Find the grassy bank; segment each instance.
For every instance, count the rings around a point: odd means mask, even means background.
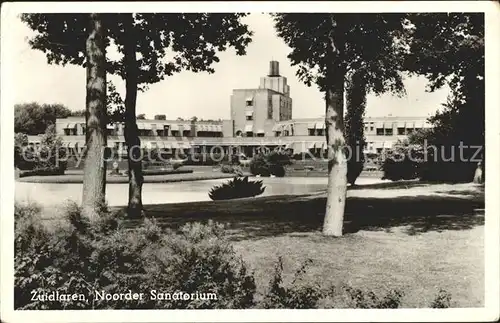
[[[285,264],[285,278],[289,280],[305,260],[312,259],[305,278],[310,283],[331,284],[335,285],[346,283],[367,288],[382,293],[394,287],[413,291],[403,298],[403,306],[410,307],[427,306],[439,287],[451,292],[455,307],[482,306],[484,301],[484,190],[480,187],[469,187],[465,185],[433,185],[416,183],[412,188],[391,187],[390,196],[378,197],[376,193],[386,189],[373,189],[363,193],[363,189],[354,189],[347,200],[345,220],[346,234],[341,240],[323,237],[320,232],[325,206],[325,196],[286,197],[280,196],[230,201],[168,205],[153,205],[145,207],[148,215],[153,216],[164,226],[174,228],[188,222],[213,220],[225,223],[237,250],[255,271],[258,286],[262,292],[268,277],[272,274],[275,257],[283,256]]]
[[[307,259],[311,261],[303,278],[305,283],[338,286],[345,284],[363,287],[382,295],[390,289],[400,289],[408,292],[402,299],[402,307],[426,307],[441,287],[451,293],[453,307],[479,307],[484,305],[484,187],[467,184],[436,184],[412,182],[400,182],[369,185],[350,188],[346,205],[345,223],[346,235],[340,239],[325,237],[320,232],[322,225],[326,199],[323,194],[296,196],[275,196],[227,201],[150,205],[144,206],[148,216],[155,217],[162,227],[177,229],[186,223],[214,221],[226,224],[226,231],[236,250],[255,272],[256,284],[260,293],[264,293],[278,255],[283,257],[285,282],[290,282],[294,274]],[[128,220],[126,224],[130,227],[137,227],[138,221]]]
[[[225,174],[218,172],[212,173],[182,173],[162,175],[154,175],[144,176],[144,183],[165,183],[189,181],[194,181],[216,179],[230,178],[235,175],[229,174]],[[43,176],[36,176],[24,177],[16,180],[20,182],[41,183],[83,183],[83,174],[65,174],[67,175]],[[128,183],[128,176],[112,176],[108,175],[105,182],[114,184],[123,183]]]

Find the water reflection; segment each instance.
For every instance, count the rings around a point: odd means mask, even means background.
[[[227,181],[229,179],[214,179],[216,180],[191,181],[172,183],[145,183],[143,186],[143,204],[169,203],[189,202],[200,201],[209,201],[208,192],[213,186]],[[20,182],[16,182],[15,187],[15,196],[16,200],[31,200],[36,201],[44,206],[53,206],[58,205],[67,200],[73,200],[80,204],[82,192],[82,184],[52,184],[44,183],[44,184]],[[283,178],[254,178],[250,180],[262,180],[267,189],[262,196],[277,195],[296,195],[312,193],[325,190],[327,183],[327,178],[323,177],[287,177]],[[107,184],[106,189],[106,194],[108,205],[113,206],[127,205],[128,189],[128,184]],[[371,178],[359,178],[356,183],[360,185],[379,182],[382,180]]]

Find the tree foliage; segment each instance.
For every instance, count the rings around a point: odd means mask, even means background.
[[[284,14],[280,13],[273,16],[277,33],[292,50],[287,57],[290,59],[292,66],[297,66],[296,76],[308,86],[316,84],[323,92],[328,84],[326,79],[327,69],[331,62],[332,55],[328,55],[330,43],[329,36],[332,29],[332,21],[336,26],[346,47],[337,49],[337,57],[344,63],[346,70],[345,82],[347,82],[351,73],[363,70],[365,80],[368,92],[379,94],[389,91],[399,94],[404,93],[403,76],[401,72],[402,58],[400,54],[405,50],[403,42],[399,41],[406,28],[407,22],[404,14],[358,14],[336,13],[290,13]]]
[[[183,70],[214,73],[213,64],[219,62],[217,53],[233,47],[238,55],[244,55],[246,47],[250,42],[252,34],[241,20],[247,14],[241,13],[130,13],[119,14],[102,14],[106,49],[111,46],[117,51],[116,55],[106,55],[106,71],[125,80],[126,92],[124,103],[125,137],[130,156],[134,158],[129,158],[129,209],[138,210],[142,208],[141,201],[142,173],[141,164],[135,161],[134,152],[140,144],[135,114],[136,108],[137,91],[146,89],[149,84],[157,83],[165,78]],[[43,51],[46,55],[49,63],[62,64],[86,65],[86,54],[85,42],[89,18],[89,14],[24,14],[20,17],[27,25],[38,33],[29,42],[32,48]],[[122,114],[118,113],[114,116],[119,119]]]
[[[407,21],[404,14],[387,14],[307,13],[280,13],[272,14],[278,34],[292,50],[288,56],[293,66],[298,66],[297,75],[306,85],[316,84],[325,94],[325,107],[326,140],[328,145],[328,191],[323,233],[327,235],[341,236],[346,196],[348,169],[345,152],[344,97],[345,86],[354,73],[358,73],[365,86],[363,91],[379,94],[389,91],[399,94],[404,93],[403,79],[401,68],[403,61],[399,54],[406,50],[403,42],[399,41],[399,35],[404,33]],[[357,105],[353,104],[350,109],[358,109]]]
[[[366,88],[363,77],[361,73],[352,73],[350,80],[348,82],[346,89],[346,101],[347,112],[345,116],[345,130],[346,144],[348,148],[348,169],[347,178],[349,183],[353,185],[363,169],[365,159],[363,151],[366,141],[364,134],[364,117],[366,105]]]
[[[72,112],[62,104],[40,104],[36,102],[17,104],[14,107],[14,129],[15,133],[24,133],[28,135],[36,135],[45,133],[46,130],[49,125],[54,124],[57,118],[65,118],[71,115]]]

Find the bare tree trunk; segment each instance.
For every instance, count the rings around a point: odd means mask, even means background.
[[[325,94],[326,108],[325,122],[326,128],[326,140],[328,148],[328,181],[326,209],[323,227],[323,235],[341,237],[343,233],[343,223],[347,186],[347,161],[344,148],[345,144],[343,114],[345,69],[340,55],[343,50],[343,43],[337,36],[336,40],[333,34],[330,38],[333,56],[335,56],[332,63],[327,70],[326,81],[326,96]],[[332,24],[334,29],[338,26],[333,22]]]
[[[82,215],[92,220],[96,220],[99,215],[99,211],[105,202],[106,169],[104,157],[104,151],[107,144],[106,129],[106,116],[107,112],[106,105],[106,59],[105,57],[106,49],[104,40],[105,36],[105,30],[102,25],[102,18],[101,14],[95,13],[90,13],[89,34],[86,43],[86,71],[87,75],[86,96],[86,139],[82,205]]]
[[[127,40],[124,44],[124,60],[126,72],[126,76],[125,80],[126,86],[125,109],[125,124],[124,135],[127,146],[129,173],[129,186],[128,213],[128,217],[141,217],[143,208],[142,201],[142,187],[143,183],[142,162],[142,156],[140,139],[138,135],[138,129],[136,119],[136,110],[138,74],[138,68],[136,54],[136,40],[133,25],[133,14],[130,14],[126,22],[125,31]]]
[[[363,170],[365,160],[363,151],[366,140],[364,134],[364,116],[366,104],[366,85],[362,73],[358,70],[350,75],[347,88],[345,89],[346,95],[346,112],[344,128],[347,148],[349,146],[350,153],[348,157],[347,165],[348,169],[347,174],[347,179],[348,183],[354,186],[356,180]]]

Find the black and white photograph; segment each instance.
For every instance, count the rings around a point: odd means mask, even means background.
[[[191,322],[310,321],[494,321],[499,319],[499,174],[500,5],[493,1],[217,2],[14,2],[2,4],[1,33],[1,240],[2,244],[1,319],[10,322],[187,321]]]

